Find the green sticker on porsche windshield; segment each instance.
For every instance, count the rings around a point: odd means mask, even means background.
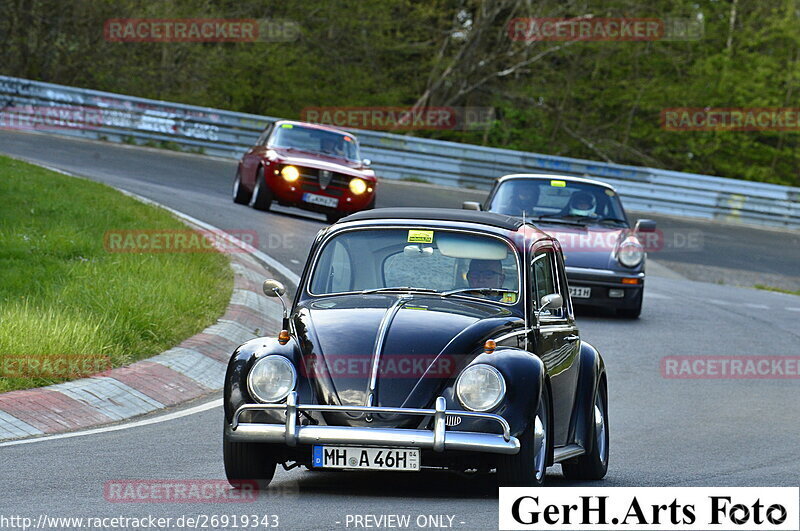
[[[293,125],[291,124],[282,124],[281,127],[284,128],[291,128],[289,129],[293,128]]]
[[[552,187],[566,187],[566,182],[562,180],[551,180],[550,184],[551,184]]]
[[[411,229],[408,233],[408,237],[407,241],[410,243],[432,243],[433,241],[434,231],[430,230],[415,230]]]

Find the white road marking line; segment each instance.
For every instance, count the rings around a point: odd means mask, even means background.
[[[756,309],[769,309],[769,306],[761,304],[748,303],[744,303],[743,306]]]
[[[796,312],[800,312],[800,307],[787,307],[786,310]]]
[[[222,398],[184,410],[155,417],[127,423],[86,430],[82,431],[57,434],[41,437],[11,441],[0,443],[0,447],[36,443],[68,438],[118,431],[161,423],[202,412],[222,406]]]

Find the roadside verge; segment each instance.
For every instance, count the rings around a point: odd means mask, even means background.
[[[232,351],[240,344],[255,337],[277,333],[281,324],[282,309],[280,303],[263,295],[260,283],[266,278],[278,276],[296,285],[297,276],[275,260],[241,241],[231,238],[230,242],[243,251],[230,254],[234,280],[234,288],[226,312],[216,323],[161,354],[133,364],[97,374],[91,377],[39,388],[0,393],[0,441],[32,437],[85,429],[132,418],[195,399],[222,389],[227,361]],[[219,229],[146,199],[123,191],[141,201],[164,208],[195,230]],[[47,168],[76,177],[80,177],[52,168]]]

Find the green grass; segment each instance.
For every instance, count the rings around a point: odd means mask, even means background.
[[[760,284],[756,284],[754,287],[761,290],[777,292],[800,296],[800,290],[795,291],[777,287]]]
[[[226,255],[214,252],[119,253],[106,251],[103,238],[108,230],[183,230],[187,227],[164,211],[138,202],[102,184],[67,176],[0,156],[0,392],[51,384],[69,379],[48,374],[43,377],[19,377],[19,372],[5,370],[13,363],[32,358],[57,360],[77,356],[110,360],[116,368],[167,350],[216,321],[226,308],[232,289],[232,275]]]

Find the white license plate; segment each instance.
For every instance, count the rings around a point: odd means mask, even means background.
[[[304,193],[302,197],[302,201],[323,206],[330,207],[334,208],[338,206],[338,200],[337,198],[320,195],[316,194],[308,193]]]
[[[346,447],[334,446],[314,446],[312,466],[316,468],[357,469],[408,471],[420,471],[420,449],[398,448]]]
[[[591,288],[587,287],[570,287],[569,290],[570,296],[573,298],[591,298]]]

